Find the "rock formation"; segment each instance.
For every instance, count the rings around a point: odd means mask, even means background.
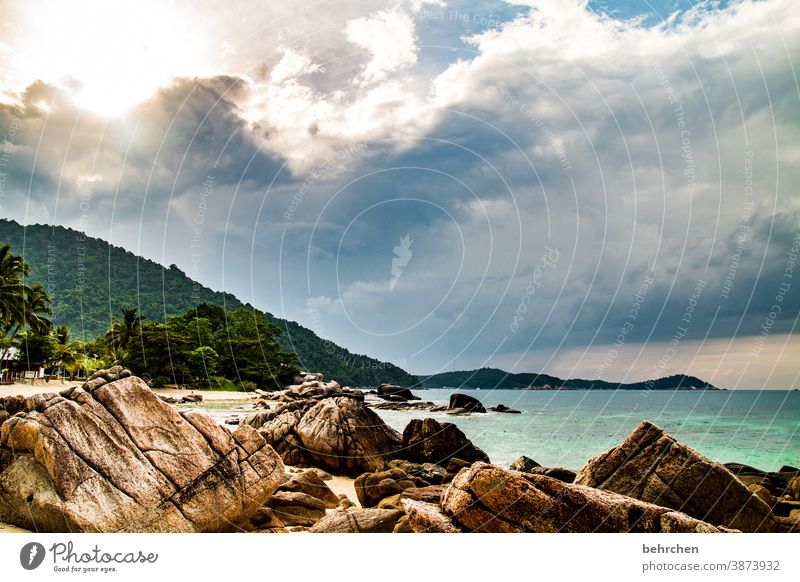
[[[28,529],[53,532],[158,532],[227,531],[245,525],[284,480],[284,466],[276,453],[253,428],[243,426],[233,433],[199,412],[179,413],[160,400],[142,380],[117,367],[94,374],[84,385],[55,394],[39,394],[25,400],[25,409],[5,421],[0,429],[0,519]]]
[[[411,461],[421,463],[433,463],[438,465],[447,466],[450,461],[455,458],[471,463],[477,461],[490,462],[487,454],[472,443],[456,425],[449,423],[440,423],[431,417],[423,420],[413,419],[404,429],[402,441],[403,450],[402,457]]]
[[[619,445],[589,460],[576,476],[575,483],[614,492],[681,511],[698,519],[747,532],[776,531],[776,525],[766,503],[755,495],[725,467],[705,457],[677,440],[652,423],[644,421]]]
[[[402,443],[401,435],[386,425],[378,415],[356,399],[340,396],[318,400],[306,399],[280,405],[272,411],[261,411],[242,420],[242,425],[254,426],[278,452],[287,464],[301,466],[313,465],[335,473],[356,477],[362,473],[385,469],[388,461],[397,457]]]
[[[473,397],[462,393],[453,393],[450,397],[449,404],[447,408],[448,412],[453,413],[466,413],[468,412],[483,413],[487,411],[480,401]]]
[[[400,402],[415,400],[420,400],[420,398],[412,393],[410,389],[396,385],[386,384],[381,384],[376,391],[376,395],[384,400]]]
[[[600,532],[677,532],[686,533],[723,531],[717,527],[678,512],[617,494],[578,485],[568,484],[545,476],[522,473],[479,462],[460,472],[445,491],[441,504],[444,511],[453,521],[469,531],[486,532],[570,532],[577,533]]]
[[[391,533],[404,513],[393,509],[353,509],[351,510],[335,510],[327,515],[313,526],[309,531],[313,533]]]

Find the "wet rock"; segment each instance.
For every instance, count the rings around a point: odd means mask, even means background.
[[[775,531],[776,527],[766,503],[757,497],[725,467],[708,459],[672,437],[650,422],[645,421],[621,444],[589,460],[576,477],[575,483],[614,492],[681,511],[698,519],[747,532]]]
[[[545,476],[522,473],[479,462],[460,472],[445,491],[441,504],[443,510],[453,521],[469,531],[488,532],[570,532],[577,533],[600,532],[675,532],[686,533],[723,531],[717,527],[672,510],[610,492],[562,482]]]
[[[420,398],[412,393],[410,389],[404,387],[388,384],[381,384],[378,388],[376,394],[377,396],[386,400],[395,401],[401,401],[403,402],[413,400],[420,400]]]
[[[515,414],[521,414],[521,411],[514,409],[512,409],[507,406],[503,404],[498,404],[498,405],[488,408],[489,411],[504,413]]]
[[[386,410],[409,411],[430,411],[434,409],[434,405],[430,402],[422,401],[405,401],[393,402],[382,402],[369,404],[374,409]]]
[[[448,410],[453,410],[460,409],[466,412],[485,413],[486,410],[481,402],[477,399],[471,396],[461,393],[453,393],[450,398]]]

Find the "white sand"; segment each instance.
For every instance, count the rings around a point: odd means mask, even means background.
[[[74,386],[80,386],[83,382],[63,382],[59,380],[53,380],[49,382],[38,380],[32,384],[26,383],[18,383],[7,385],[0,385],[0,397],[19,395],[26,397],[42,393],[57,393]],[[174,397],[179,399],[186,395],[193,394],[201,394],[204,401],[244,401],[251,400],[255,401],[258,397],[254,392],[195,390],[163,387],[153,389],[157,394]]]
[[[31,533],[31,530],[27,530],[13,525],[7,524],[0,522],[0,534],[7,533]]]

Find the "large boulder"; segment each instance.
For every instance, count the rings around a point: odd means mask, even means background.
[[[26,400],[24,396],[18,395],[13,395],[0,398],[0,410],[5,411],[10,417],[17,413],[25,410]]]
[[[392,533],[397,523],[403,515],[402,511],[391,509],[361,509],[345,510],[341,509],[331,512],[313,526],[309,531],[313,533]]]
[[[355,477],[363,473],[385,469],[388,461],[397,457],[402,443],[401,435],[384,423],[378,415],[356,399],[345,397],[336,397],[319,400],[302,400],[280,405],[273,411],[257,413],[243,420],[242,425],[257,427],[268,443],[274,446],[285,462],[290,465],[319,467],[333,473]]]
[[[568,484],[545,476],[520,473],[484,463],[475,463],[470,468],[462,470],[444,492],[441,504],[443,510],[453,521],[469,531],[484,532],[566,532],[577,533],[600,532],[675,532],[686,533],[723,531],[719,528],[676,511],[613,493],[578,485]]]
[[[128,375],[121,368],[98,372],[83,385],[57,394],[39,394],[26,399],[26,409],[7,420],[0,429],[0,520],[33,530],[51,532],[204,532],[225,531],[244,526],[284,480],[284,468],[279,456],[252,427],[241,427],[233,433],[197,411],[178,412],[160,400],[141,379]]]
[[[575,483],[614,492],[681,511],[698,519],[747,532],[774,532],[776,528],[769,506],[754,494],[725,467],[705,457],[677,440],[652,423],[644,421],[619,445],[589,460],[576,476]]]
[[[326,505],[323,501],[305,493],[297,492],[277,491],[269,500],[268,507],[284,526],[312,526],[326,515]]]
[[[389,470],[362,474],[354,481],[354,488],[359,501],[362,507],[376,507],[382,499],[402,492],[406,489],[416,487],[424,487],[430,484],[419,478],[410,476],[402,469],[396,467]]]
[[[451,411],[456,410],[466,412],[486,413],[486,410],[482,403],[477,399],[471,396],[461,393],[453,393],[450,397],[448,408]]]
[[[402,440],[403,451],[402,455],[405,459],[419,463],[432,463],[443,466],[447,466],[451,459],[456,458],[471,463],[478,461],[489,462],[489,457],[485,452],[473,444],[457,426],[451,423],[441,423],[430,417],[423,420],[417,419],[411,420],[404,430]]]
[[[328,487],[315,470],[309,469],[293,477],[278,488],[278,492],[288,492],[303,493],[315,498],[323,502],[326,508],[336,508],[339,503],[339,499],[335,493]]]
[[[404,470],[408,475],[419,478],[430,484],[437,485],[441,484],[447,480],[447,470],[442,466],[432,463],[416,463],[402,459],[396,459],[389,462],[389,468],[399,468]]]
[[[380,398],[391,401],[402,402],[413,400],[420,400],[420,398],[412,393],[410,389],[396,385],[386,384],[381,384],[378,388],[376,394]]]

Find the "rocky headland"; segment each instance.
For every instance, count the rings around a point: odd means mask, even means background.
[[[114,368],[97,372],[84,384],[61,392],[0,398],[0,522],[38,532],[209,532],[232,531],[273,532],[623,532],[795,532],[800,530],[800,472],[790,466],[772,474],[742,465],[721,466],[645,420],[619,445],[589,460],[577,473],[558,467],[544,467],[524,456],[507,468],[499,467],[454,424],[429,418],[411,420],[401,434],[388,426],[370,407],[423,405],[401,387],[388,385],[372,396],[323,379],[320,374],[304,374],[282,392],[258,392],[253,412],[241,418],[233,431],[200,412],[171,405],[126,370]],[[456,394],[447,409],[459,414],[483,414],[481,402]]]

